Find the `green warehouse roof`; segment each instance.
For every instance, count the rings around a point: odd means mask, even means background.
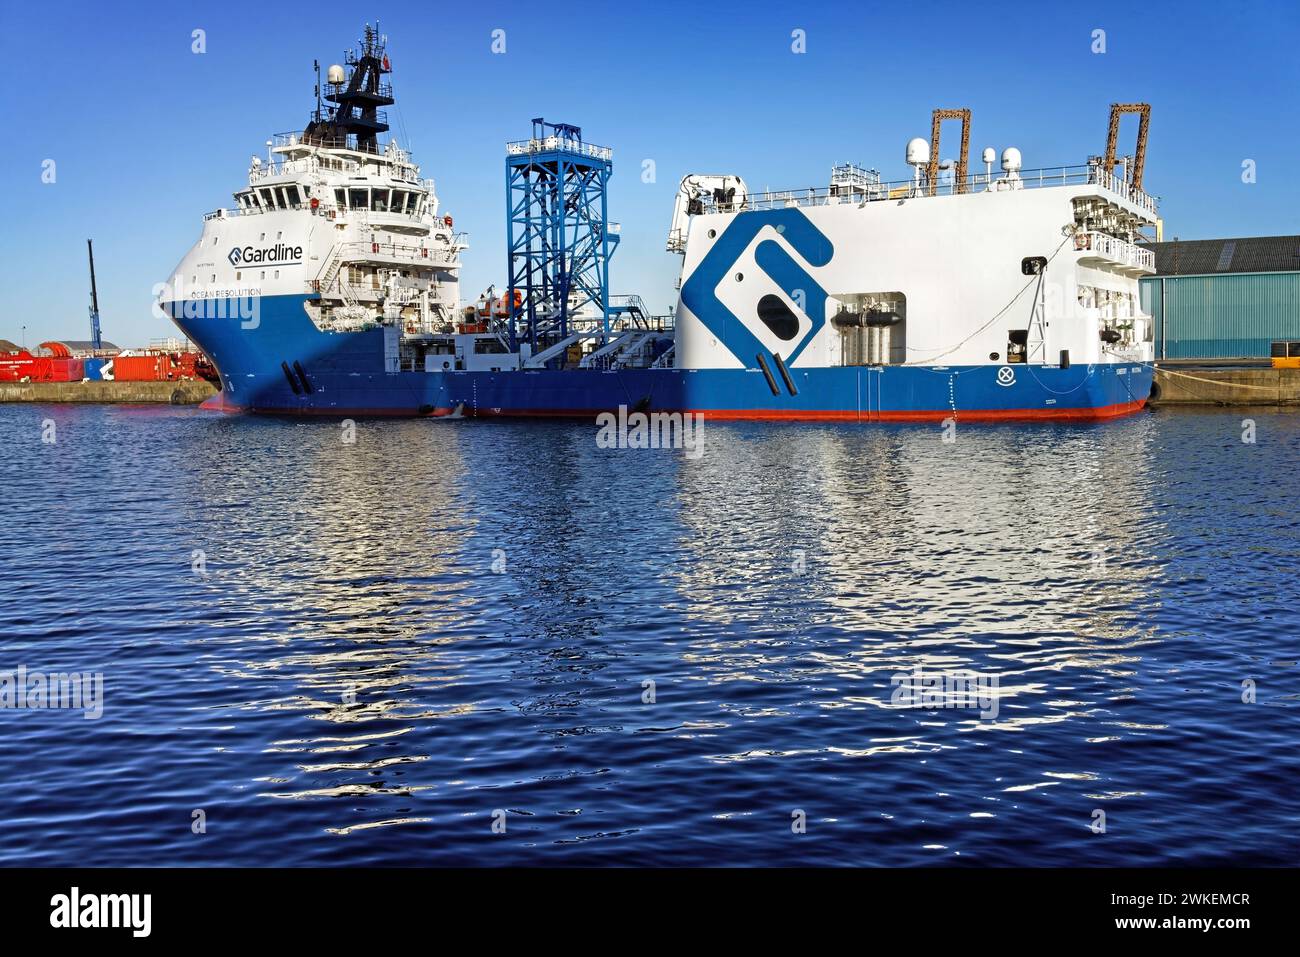
[[[1147,244],[1155,253],[1157,275],[1192,275],[1224,273],[1279,272],[1300,271],[1300,236],[1276,236],[1163,242]]]

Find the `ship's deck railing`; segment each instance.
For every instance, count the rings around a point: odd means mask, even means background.
[[[595,145],[571,138],[553,135],[542,138],[535,138],[507,143],[506,147],[507,155],[523,155],[542,152],[557,151],[571,152],[584,156],[606,161],[612,160],[612,149]]]
[[[392,141],[372,147],[363,147],[352,138],[342,142],[338,138],[308,137],[304,131],[289,131],[275,134],[272,138],[272,148],[300,147],[343,151],[391,159],[396,163],[412,163],[410,151],[398,146]]]
[[[365,171],[374,165],[345,157],[318,154],[299,159],[274,161],[262,160],[249,171],[250,183],[274,176],[287,174],[298,175],[315,172],[332,172],[354,174]],[[420,183],[419,167],[409,161],[409,153],[398,148],[388,152],[373,154],[379,159],[387,161],[391,168],[385,172],[393,178],[412,183]]]
[[[1092,256],[1143,272],[1155,273],[1155,259],[1153,251],[1121,239],[1098,232],[1083,232],[1075,236],[1075,248],[1084,253],[1085,258]]]
[[[959,192],[955,180],[941,180],[932,187],[909,180],[897,181],[849,190],[843,187],[813,188],[748,194],[741,203],[719,203],[710,196],[701,197],[705,212],[730,212],[830,205],[846,202],[862,202],[953,195]],[[1005,173],[972,175],[967,177],[965,193],[1072,185],[1095,185],[1136,205],[1153,216],[1156,212],[1156,200],[1117,176],[1093,165],[1024,170],[1012,176]]]

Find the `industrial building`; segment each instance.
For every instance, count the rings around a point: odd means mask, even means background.
[[[1271,343],[1277,340],[1300,340],[1300,235],[1185,241],[1174,240],[1147,244],[1155,252],[1156,275],[1142,278],[1140,284],[1142,309],[1155,318],[1155,354],[1158,359],[1215,359],[1246,358],[1269,359]]]

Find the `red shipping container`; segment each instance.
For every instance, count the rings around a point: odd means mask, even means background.
[[[156,381],[169,379],[170,361],[168,356],[159,354],[128,356],[118,355],[113,361],[112,375],[116,381]]]
[[[32,359],[31,368],[29,374],[32,381],[39,382],[67,382],[80,381],[83,376],[84,362],[80,359],[58,358],[43,356],[37,356]]]
[[[84,360],[77,358],[53,358],[51,362],[51,381],[62,382],[80,382],[84,376]]]

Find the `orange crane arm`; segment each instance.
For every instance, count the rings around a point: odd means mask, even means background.
[[[1130,184],[1136,189],[1141,189],[1145,162],[1151,106],[1145,102],[1131,104],[1112,104],[1111,109],[1106,152],[1104,160],[1104,169],[1112,174],[1117,161],[1117,148],[1121,115],[1135,113],[1139,115],[1139,127]]]
[[[932,196],[936,187],[940,158],[939,152],[941,123],[947,119],[960,119],[962,123],[961,144],[955,175],[956,192],[962,193],[966,192],[971,113],[971,109],[935,109],[933,113],[929,163],[927,169],[927,177]]]

